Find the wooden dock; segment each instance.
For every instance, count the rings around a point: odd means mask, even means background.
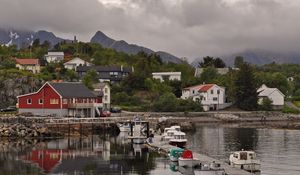
[[[210,157],[202,154],[193,152],[194,157],[199,159],[201,162],[206,163],[212,163],[213,161],[220,164],[222,169],[224,169],[226,174],[229,175],[252,175],[254,174],[243,170],[231,167],[231,166],[224,162]],[[153,139],[153,143],[149,144],[145,144],[151,149],[153,149],[159,152],[166,154],[168,153],[170,149],[174,148],[176,147],[168,144],[169,143],[163,142],[161,141],[161,137],[157,135],[155,135],[155,136]]]

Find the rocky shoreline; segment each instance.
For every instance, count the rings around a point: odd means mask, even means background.
[[[14,124],[10,124],[4,123],[6,124],[0,124],[0,137],[8,137],[27,138],[42,138],[57,137],[61,137],[62,135],[61,133],[48,130],[48,128],[39,124],[33,124],[30,126],[18,123]]]

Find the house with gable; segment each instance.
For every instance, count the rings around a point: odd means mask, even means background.
[[[200,84],[202,85],[190,86],[192,87],[187,87],[182,90],[182,94],[181,98],[184,99],[191,99],[196,102],[199,102],[202,106],[204,110],[205,111],[222,109],[228,106],[226,103],[225,90],[226,89],[215,84]]]
[[[66,116],[77,117],[99,117],[102,107],[102,96],[98,96],[81,83],[67,82],[56,83],[52,82],[46,82],[39,90],[33,93],[25,94],[17,97],[18,101],[17,107],[18,107],[20,113],[32,113],[33,115],[48,116],[50,115],[62,117]]]
[[[47,61],[47,63],[55,62],[54,63],[60,62],[64,60],[64,52],[47,52],[49,53],[44,56],[46,61]]]
[[[105,110],[109,110],[111,106],[111,93],[110,86],[108,82],[99,82],[101,83],[97,83],[93,85],[94,89],[94,92],[96,92],[96,94],[102,94],[102,98],[103,108]]]
[[[280,108],[284,106],[284,100],[285,96],[279,89],[275,88],[269,88],[264,84],[257,90],[258,96],[258,104],[262,104],[264,98],[269,98],[272,102],[273,107],[276,108]]]
[[[20,58],[18,59],[17,57],[16,62],[16,67],[21,70],[25,70],[29,71],[33,73],[39,73],[40,71],[40,67],[39,60],[37,59],[30,59],[32,58],[28,59],[26,58],[22,59]]]
[[[77,67],[80,66],[92,66],[92,64],[86,61],[81,59],[82,58],[76,57],[71,60],[65,63],[64,62],[64,67],[67,69],[75,70],[76,72]]]

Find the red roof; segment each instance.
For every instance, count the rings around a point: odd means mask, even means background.
[[[203,92],[207,92],[210,88],[214,86],[216,84],[205,84],[207,85],[203,85],[198,91]]]
[[[206,92],[212,87],[216,84],[201,84],[203,85],[199,85],[185,88],[186,89],[193,89],[197,91]]]
[[[16,63],[22,65],[38,65],[39,63],[38,59],[16,59]]]

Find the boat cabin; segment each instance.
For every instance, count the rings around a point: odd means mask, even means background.
[[[239,160],[251,160],[256,159],[256,155],[255,152],[251,151],[242,151],[238,152],[234,152],[233,154],[233,157]]]

